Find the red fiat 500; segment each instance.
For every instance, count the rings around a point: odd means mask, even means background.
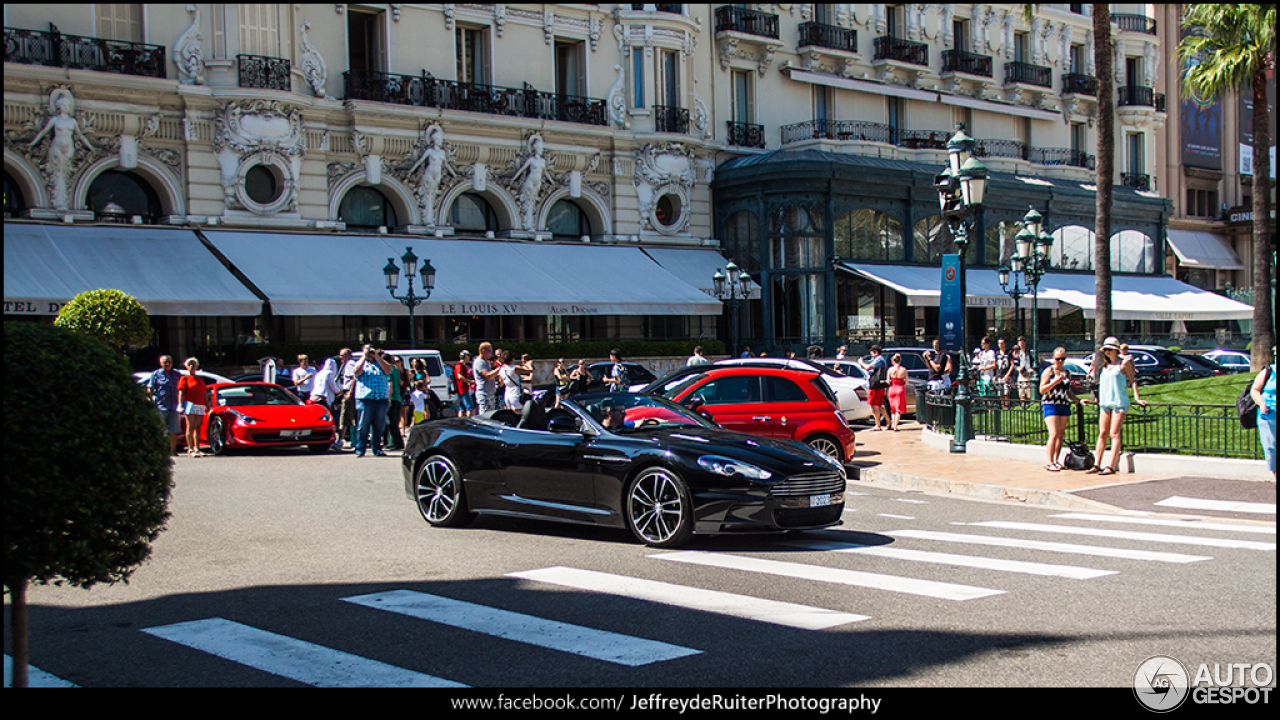
[[[821,382],[819,373],[784,368],[709,366],[705,372],[693,375],[666,391],[665,396],[690,408],[706,410],[722,427],[733,430],[801,442],[845,463],[853,459],[855,446],[854,433],[841,416],[829,389]]]
[[[207,392],[207,408],[201,439],[216,455],[234,447],[307,446],[312,452],[325,453],[334,441],[333,417],[324,406],[305,403],[287,389],[260,381],[212,385]]]

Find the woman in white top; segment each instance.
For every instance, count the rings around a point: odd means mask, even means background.
[[[1146,402],[1140,398],[1136,378],[1136,372],[1131,359],[1122,359],[1120,342],[1112,336],[1104,340],[1102,348],[1095,355],[1091,367],[1098,389],[1099,419],[1099,431],[1096,449],[1097,464],[1085,472],[1106,475],[1118,473],[1122,442],[1122,428],[1131,403],[1128,393],[1128,387],[1133,389],[1133,401],[1145,407]],[[1110,438],[1112,452],[1109,464],[1103,462],[1103,454]]]
[[[500,358],[502,362],[499,374],[504,390],[504,407],[517,411],[523,408],[520,400],[521,388],[520,369],[514,364],[512,355],[509,350],[502,350]]]

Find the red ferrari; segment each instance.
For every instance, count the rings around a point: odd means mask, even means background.
[[[708,412],[715,421],[727,429],[801,442],[842,462],[852,461],[855,450],[854,433],[837,409],[835,399],[830,390],[820,379],[820,373],[776,367],[724,366],[712,365],[703,372],[690,376],[665,392],[665,396],[688,407]]]
[[[207,391],[207,409],[200,440],[217,456],[232,448],[253,447],[305,446],[314,453],[325,453],[335,440],[333,417],[324,406],[305,403],[292,393],[278,385],[260,382],[240,382],[211,385]]]

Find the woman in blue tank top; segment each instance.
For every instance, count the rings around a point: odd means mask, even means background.
[[[1134,366],[1130,358],[1121,359],[1119,341],[1113,337],[1107,337],[1101,349],[1096,353],[1090,372],[1097,379],[1099,412],[1099,431],[1095,454],[1097,464],[1085,472],[1109,475],[1117,472],[1121,453],[1123,425],[1130,403],[1127,387],[1132,385],[1134,401],[1145,407],[1147,403],[1139,397]],[[1109,437],[1111,441],[1112,451],[1110,463],[1103,463],[1103,457]]]

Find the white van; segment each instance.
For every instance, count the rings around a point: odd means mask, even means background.
[[[417,358],[423,359],[430,379],[429,386],[438,398],[450,409],[456,406],[457,395],[455,383],[451,382],[452,374],[452,363],[448,366],[448,372],[440,351],[431,349],[386,349],[385,354],[403,358],[407,369],[412,373],[412,361]]]

